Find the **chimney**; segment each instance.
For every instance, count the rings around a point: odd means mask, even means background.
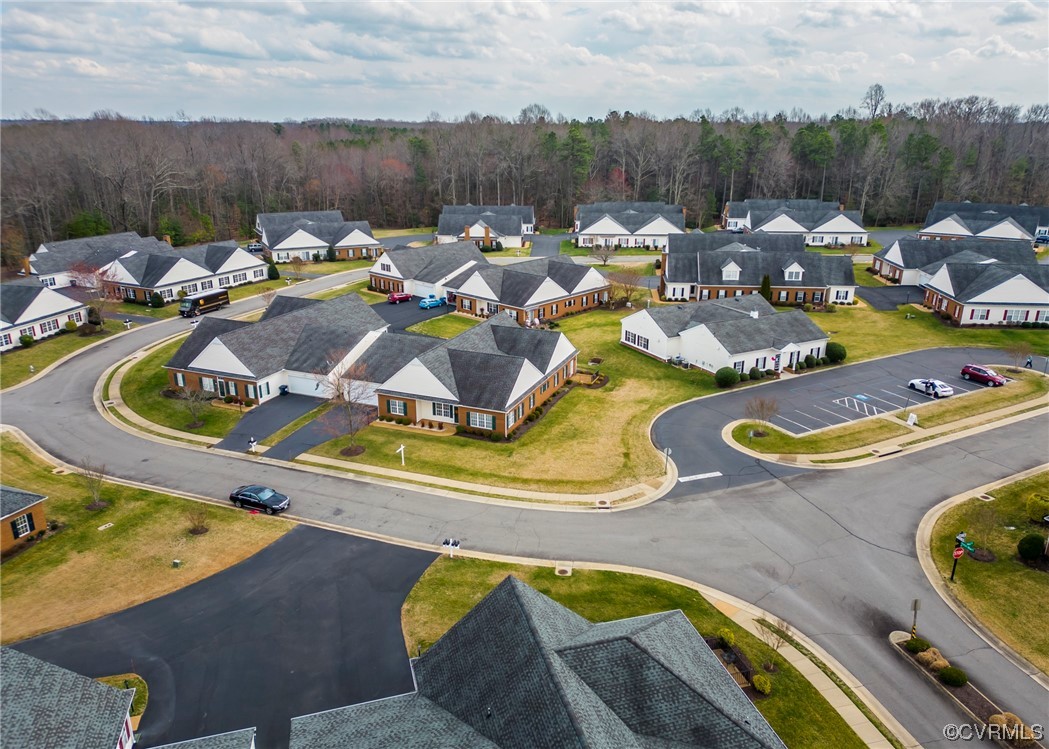
[[[172,245],[172,241],[170,235],[164,235],[163,237],[163,241],[170,245]]]
[[[757,310],[751,310],[750,313],[750,317],[754,319],[760,318],[759,317],[759,311]]]
[[[21,262],[23,270],[26,276],[29,276],[31,272],[30,269],[30,261],[29,256],[22,258]]]
[[[484,234],[484,245],[489,246],[491,245],[490,236],[490,231],[491,231],[489,226],[485,225]]]
[[[464,241],[470,241],[470,227],[465,225],[464,230]]]
[[[838,208],[839,212],[843,212],[845,210],[845,206],[844,202],[839,202],[839,204]]]

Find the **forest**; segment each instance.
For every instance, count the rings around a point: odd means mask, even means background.
[[[1049,104],[1022,108],[975,96],[898,105],[887,102],[881,85],[873,85],[857,106],[831,116],[812,117],[803,112],[696,111],[688,117],[661,120],[644,113],[609,111],[602,119],[567,120],[534,103],[511,119],[475,113],[447,122],[436,113],[417,123],[335,120],[293,122],[132,120],[104,110],[85,120],[31,119],[2,123],[0,229],[5,264],[33,250],[41,242],[130,230],[170,239],[177,245],[251,236],[256,212],[340,209],[348,220],[368,220],[373,228],[435,225],[442,204],[534,204],[540,228],[569,227],[575,204],[604,200],[658,200],[684,205],[689,226],[707,226],[715,221],[725,201],[749,198],[816,198],[839,201],[862,212],[867,225],[917,224],[937,199],[1049,204]]]

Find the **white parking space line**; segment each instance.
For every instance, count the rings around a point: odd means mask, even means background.
[[[897,400],[891,400],[875,396],[869,396],[875,399],[892,405],[895,408],[902,408],[907,405],[907,401],[897,393],[881,389],[882,392],[890,396],[894,399],[899,399],[899,403]]]
[[[830,415],[840,419],[844,422],[848,422],[852,421],[852,419],[819,406],[813,406],[816,408]]]
[[[804,417],[820,423],[826,425],[831,426],[831,423],[796,409],[795,408],[794,412],[799,414]]]
[[[930,400],[936,400],[933,396],[925,394],[923,390],[912,389],[907,386],[900,385],[899,387],[909,391],[913,394],[912,397],[919,396],[925,397]]]
[[[805,432],[812,431],[812,428],[791,420],[787,418],[777,414],[774,418],[780,419],[796,426],[800,428]]]
[[[715,471],[708,473],[679,477],[678,482],[687,482],[722,476],[722,472]]]

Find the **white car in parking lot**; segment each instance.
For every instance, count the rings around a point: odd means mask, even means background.
[[[910,389],[920,391],[934,398],[948,397],[954,394],[953,388],[947,384],[939,380],[933,379],[914,379],[909,381],[908,386]]]

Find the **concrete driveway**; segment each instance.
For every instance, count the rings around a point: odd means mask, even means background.
[[[284,427],[323,403],[325,399],[293,394],[275,397],[251,411],[241,418],[231,431],[216,447],[232,450],[242,451],[247,450],[250,438],[260,441]]]
[[[548,257],[560,254],[560,243],[571,235],[564,234],[546,235],[533,235],[532,240],[531,257]]]
[[[402,332],[408,327],[419,322],[439,317],[452,311],[454,307],[450,304],[428,309],[419,309],[420,297],[413,297],[410,301],[393,304],[386,302],[377,303],[370,306],[387,322],[390,323],[391,332]]]
[[[19,643],[15,648],[89,677],[137,671],[149,684],[150,700],[140,728],[141,745],[147,747],[256,726],[258,747],[288,747],[292,717],[408,692],[414,687],[400,625],[400,608],[408,592],[436,556],[431,553],[301,526],[242,563],[181,590],[114,615]]]
[[[921,287],[911,286],[889,285],[880,285],[876,287],[856,286],[856,295],[875,309],[883,311],[895,311],[900,304],[919,303],[923,298]]]

